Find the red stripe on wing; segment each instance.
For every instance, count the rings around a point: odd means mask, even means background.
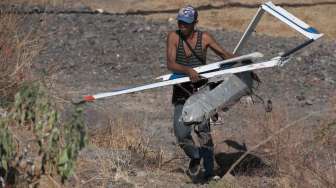
[[[84,96],[84,100],[88,102],[93,101],[96,99],[92,96]]]

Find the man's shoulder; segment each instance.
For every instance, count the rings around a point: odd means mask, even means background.
[[[200,31],[202,32],[202,36],[205,38],[207,38],[211,37],[211,34],[209,32],[205,31]]]
[[[168,34],[168,36],[173,37],[178,37],[177,31],[169,31]]]
[[[213,41],[213,37],[212,36],[209,32],[205,31],[203,32],[202,33],[202,40],[206,43],[211,43],[209,42]]]
[[[167,37],[169,42],[172,43],[177,44],[179,39],[179,35],[175,32],[177,31],[170,31],[169,33],[168,31],[168,36]]]

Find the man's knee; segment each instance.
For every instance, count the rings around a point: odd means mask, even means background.
[[[189,145],[193,143],[192,141],[192,137],[191,134],[186,133],[188,132],[175,132],[175,137],[176,135],[177,141],[178,143],[181,147],[185,145]]]
[[[192,141],[187,140],[189,141],[179,143],[179,145],[184,151],[186,155],[187,155],[191,158],[196,159],[200,158],[199,148],[193,145]]]

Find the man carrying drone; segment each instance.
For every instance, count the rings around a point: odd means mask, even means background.
[[[232,53],[228,52],[221,47],[209,33],[195,30],[195,26],[198,21],[198,16],[197,12],[193,7],[189,6],[182,8],[177,14],[178,30],[169,33],[167,39],[167,67],[174,73],[157,77],[162,81],[129,88],[114,90],[110,92],[99,93],[92,95],[87,95],[73,101],[74,103],[89,102],[109,97],[171,85],[174,85],[172,101],[174,105],[174,130],[179,145],[190,158],[189,168],[187,172],[194,181],[205,180],[214,177],[213,166],[214,168],[213,144],[210,132],[210,117],[213,117],[218,109],[232,105],[243,96],[250,92],[253,84],[253,78],[256,78],[251,71],[261,69],[282,66],[288,62],[290,56],[323,36],[323,34],[288,12],[279,6],[274,5],[271,1],[261,5],[245,32]],[[278,56],[265,61],[255,63],[251,61],[264,56],[260,53],[256,52],[236,57],[232,57],[238,53],[251,34],[255,29],[262,16],[265,12],[269,13],[309,39]],[[219,56],[226,60],[213,63],[206,65],[206,55],[208,47],[212,50]],[[203,178],[199,178],[201,162],[203,161],[204,170]],[[246,62],[252,64],[244,65]]]
[[[167,39],[167,66],[174,74],[159,77],[165,80],[179,80],[173,76],[181,74],[189,76],[191,82],[174,85],[173,90],[172,102],[174,105],[174,130],[179,145],[190,158],[189,167],[187,173],[194,181],[199,181],[200,167],[201,161],[203,160],[204,173],[202,179],[208,179],[214,176],[213,144],[210,132],[210,117],[216,114],[216,110],[233,104],[243,96],[250,93],[254,79],[259,81],[255,74],[249,71],[268,67],[281,66],[288,62],[290,55],[303,48],[323,36],[323,34],[280,7],[275,5],[271,1],[261,5],[232,54],[223,49],[214,39],[209,33],[195,30],[195,26],[198,21],[198,13],[193,7],[189,6],[180,9],[177,16],[178,26],[178,30],[169,33]],[[275,57],[268,61],[258,63],[254,63],[251,60],[263,56],[259,53],[250,54],[247,63],[253,63],[250,65],[241,65],[245,61],[240,61],[240,67],[233,67],[238,64],[235,60],[229,61],[231,66],[222,69],[222,65],[227,64],[221,63],[219,69],[208,68],[206,64],[206,54],[208,47],[224,59],[232,58],[242,47],[255,28],[264,12],[271,14],[308,38],[305,42],[281,54],[281,56]],[[200,74],[210,78],[207,80],[201,79]],[[243,60],[243,55],[237,58]],[[207,73],[209,70],[214,72]],[[211,74],[220,76],[211,76]]]
[[[199,74],[193,68],[206,64],[206,55],[208,47],[212,50],[219,56],[224,59],[228,59],[235,56],[221,47],[209,33],[195,30],[195,26],[198,21],[198,15],[197,10],[190,6],[187,6],[179,10],[177,17],[178,30],[169,32],[167,39],[167,66],[169,70],[182,74],[188,75],[191,81],[189,82],[173,86],[173,91],[172,102],[174,105],[174,131],[179,145],[190,159],[189,167],[187,173],[196,182],[200,173],[200,167],[201,161],[203,158],[204,173],[202,179],[208,179],[214,176],[214,170],[213,172],[214,163],[213,144],[210,132],[210,121],[209,114],[215,110],[213,106],[209,106],[209,102],[207,98],[211,98],[210,89],[204,85],[206,81],[202,80]],[[220,85],[228,89],[231,87],[229,82],[233,82],[239,90],[233,88],[234,91],[223,95],[231,95],[226,97],[227,100],[239,98],[246,93],[248,86],[236,76],[232,75],[226,75],[227,81],[223,81]],[[204,104],[206,109],[212,109],[204,113]],[[191,135],[194,131],[197,139]],[[200,97],[198,93],[205,95]],[[220,101],[221,104],[228,101]],[[196,142],[199,142],[199,146],[197,146]],[[212,102],[219,103],[216,100]],[[218,95],[218,91],[214,94]],[[204,89],[200,90],[201,86]],[[218,85],[214,91],[217,90]],[[193,95],[196,91],[197,94]]]

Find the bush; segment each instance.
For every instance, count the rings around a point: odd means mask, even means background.
[[[0,156],[1,162],[0,166],[6,173],[2,177],[6,182],[10,181],[8,175],[15,171],[17,182],[30,184],[39,180],[42,174],[53,176],[60,175],[62,182],[72,175],[74,171],[75,164],[79,151],[86,146],[87,140],[87,129],[82,118],[82,111],[79,107],[75,109],[70,120],[63,123],[60,119],[59,114],[55,109],[44,89],[38,81],[33,83],[25,84],[15,96],[15,101],[8,114],[0,120]]]

